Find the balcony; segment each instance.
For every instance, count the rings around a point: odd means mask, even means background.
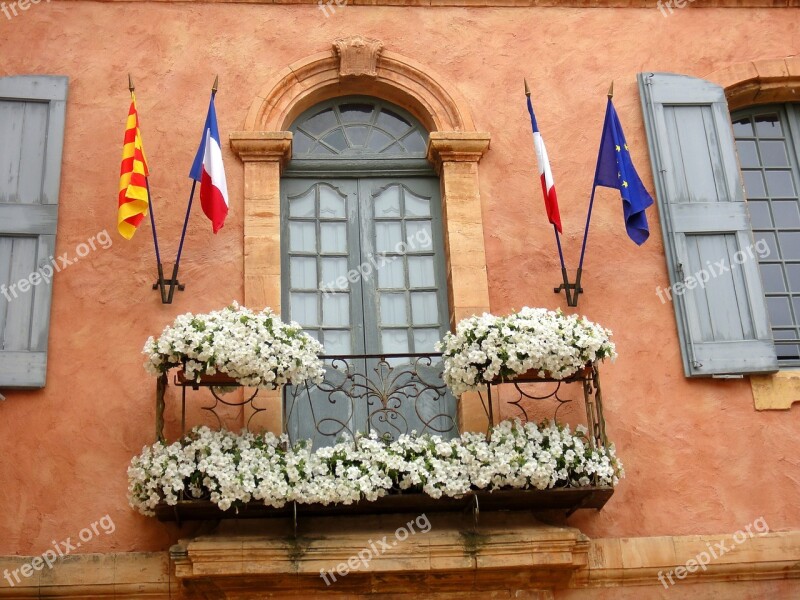
[[[179,396],[180,435],[188,432],[187,414],[221,428],[232,415],[254,430],[261,416],[279,417],[286,448],[302,440],[311,440],[314,449],[331,446],[347,438],[357,446],[366,433],[388,442],[413,434],[431,434],[447,440],[460,436],[459,401],[451,395],[443,380],[441,354],[384,354],[325,356],[325,377],[321,383],[282,387],[280,394],[242,387],[220,375],[204,378],[200,383],[186,381],[179,370],[171,381],[178,394],[168,394],[167,374],[158,379],[156,399],[156,434],[163,441],[168,396]],[[371,501],[362,499],[350,504],[288,503],[278,509],[254,500],[222,510],[207,497],[191,498],[181,492],[176,504],[159,503],[153,511],[159,520],[180,522],[199,519],[284,517],[292,520],[296,531],[298,520],[306,516],[427,511],[468,511],[477,522],[481,512],[504,510],[557,510],[568,516],[580,509],[601,509],[610,498],[614,488],[597,484],[597,476],[586,485],[556,487],[549,489],[472,489],[457,497],[434,498],[418,490],[395,491]],[[488,434],[501,420],[518,419],[523,423],[536,423],[551,419],[586,428],[585,440],[593,451],[607,448],[598,366],[594,363],[564,381],[525,375],[510,382],[498,381],[475,394]],[[221,393],[221,388],[243,388],[230,395]]]

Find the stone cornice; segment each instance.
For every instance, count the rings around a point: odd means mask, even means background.
[[[346,0],[348,5],[422,6],[443,7],[505,7],[514,8],[537,7],[581,8],[645,8],[652,9],[657,6],[657,0]],[[777,8],[800,7],[800,0],[695,0],[691,2],[684,0],[687,6],[699,8],[705,7],[720,8]],[[196,3],[219,4],[223,3],[240,4],[260,4],[295,5],[299,4],[318,5],[318,0],[148,0],[154,3]],[[131,0],[91,0],[97,2],[128,2]],[[87,0],[59,0],[76,2]]]
[[[443,162],[478,162],[489,148],[490,142],[490,134],[485,132],[440,131],[431,133],[428,142],[427,157],[439,171]]]
[[[230,133],[230,144],[232,149],[243,162],[266,162],[271,161],[280,162],[282,166],[287,162],[291,155],[292,133],[287,131],[269,132],[258,132],[236,131]]]

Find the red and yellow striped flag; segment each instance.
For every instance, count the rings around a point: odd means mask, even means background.
[[[131,91],[131,102],[126,127],[120,172],[118,216],[118,231],[125,239],[131,239],[142,221],[147,214],[149,206],[149,200],[146,179],[149,173],[142,143],[134,93]]]

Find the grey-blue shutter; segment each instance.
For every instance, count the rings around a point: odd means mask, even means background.
[[[723,88],[706,81],[677,74],[641,73],[638,78],[660,213],[673,300],[686,375],[690,377],[773,372],[778,368],[757,261],[750,253],[741,264],[736,264],[734,254],[754,246],[742,181],[736,157],[729,111]],[[703,269],[708,274],[708,282],[676,295],[676,284],[703,278]]]
[[[60,76],[15,76],[0,78],[0,388],[40,388],[45,385],[50,311],[52,290],[51,279],[44,280],[40,274],[32,278],[35,285],[23,293],[17,286],[50,262],[55,252],[55,239],[68,79]]]

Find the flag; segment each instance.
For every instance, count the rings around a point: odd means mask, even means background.
[[[200,198],[203,211],[211,221],[213,230],[215,234],[223,227],[228,211],[228,196],[226,180],[222,158],[221,147],[214,102],[214,93],[212,93],[207,116],[200,144],[189,176],[196,181],[200,181]]]
[[[131,91],[131,102],[127,119],[120,172],[118,207],[118,231],[125,239],[131,239],[141,222],[148,213],[149,203],[149,196],[147,186],[148,169],[141,138],[135,95]]]
[[[626,229],[629,237],[639,246],[649,238],[649,229],[645,211],[654,201],[644,186],[633,164],[621,125],[611,99],[609,98],[603,127],[594,184],[619,190],[623,201],[623,210]]]
[[[531,120],[535,148],[541,181],[546,211],[549,222],[554,225],[559,233],[562,233],[562,228],[554,181],[545,145],[537,124],[529,94],[527,95],[527,105]]]

